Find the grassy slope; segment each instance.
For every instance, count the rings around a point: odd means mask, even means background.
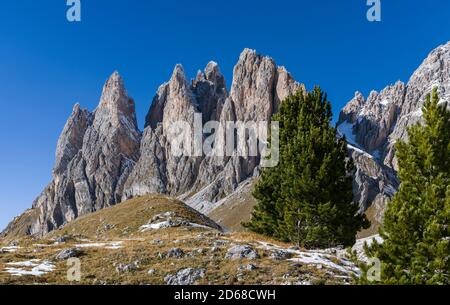
[[[175,212],[176,215],[189,220],[194,223],[220,229],[218,225],[205,216],[199,213],[182,202],[172,198],[161,195],[150,195],[133,199],[117,205],[79,218],[56,231],[50,233],[49,237],[54,237],[64,235],[80,235],[88,238],[103,239],[130,237],[130,238],[141,235],[139,228],[150,220],[154,216],[166,212]],[[104,229],[108,225],[113,227],[110,229]]]
[[[0,284],[69,284],[66,278],[68,268],[65,261],[55,261],[55,257],[61,250],[76,247],[82,250],[81,259],[82,281],[78,284],[164,284],[164,277],[181,269],[189,267],[207,269],[206,276],[198,281],[199,284],[279,284],[289,281],[307,280],[312,283],[341,283],[345,280],[335,275],[345,275],[338,271],[320,267],[314,264],[295,264],[288,260],[277,261],[270,258],[271,251],[260,247],[260,240],[287,249],[289,246],[255,234],[245,233],[222,233],[216,229],[186,227],[170,228],[140,232],[139,228],[155,215],[166,212],[172,212],[192,222],[217,228],[214,222],[191,209],[179,201],[158,195],[137,198],[107,209],[80,218],[42,239],[37,240],[29,237],[16,240],[20,248],[11,253],[0,253]],[[39,277],[31,276],[12,276],[4,270],[8,267],[7,263],[27,261],[32,259],[47,260],[55,264],[56,270]],[[231,246],[238,244],[250,245],[257,250],[261,258],[254,260],[234,260],[224,259],[226,253]],[[122,242],[120,249],[110,249],[103,247],[80,247],[80,244],[109,241]],[[159,253],[166,253],[173,248],[181,248],[185,254],[182,258],[161,258]],[[131,264],[136,262],[138,267],[130,272],[118,272],[116,268],[118,264]],[[54,244],[54,238],[71,234],[71,238],[62,244]],[[259,267],[255,270],[239,270],[240,267],[250,263]],[[152,275],[148,273],[149,269],[156,270]],[[6,244],[0,242],[0,248]]]
[[[251,218],[251,214],[256,203],[256,200],[251,196],[255,186],[256,180],[250,182],[240,190],[234,193],[227,198],[223,204],[211,212],[208,216],[209,217],[225,228],[237,232],[241,232],[246,230],[242,226],[242,222],[248,222]]]

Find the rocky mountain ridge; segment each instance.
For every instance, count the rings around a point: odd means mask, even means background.
[[[52,181],[35,201],[31,210],[13,221],[3,233],[4,236],[20,227],[24,234],[43,235],[79,217],[119,203],[128,199],[153,193],[161,193],[180,198],[193,208],[205,214],[212,212],[234,194],[260,173],[260,156],[243,158],[235,154],[225,157],[197,156],[174,156],[171,151],[169,128],[173,122],[181,120],[193,125],[195,114],[200,114],[204,122],[215,120],[222,122],[229,121],[269,121],[283,99],[299,90],[305,91],[305,86],[295,81],[284,67],[278,67],[272,58],[259,55],[253,50],[244,49],[234,69],[232,85],[229,91],[217,63],[211,62],[192,81],[188,80],[181,65],[176,66],[169,81],[160,86],[147,114],[145,128],[142,133],[137,127],[134,101],[128,96],[122,79],[117,72],[113,73],[104,86],[99,105],[92,113],[76,105],[63,130],[58,142]],[[420,120],[420,108],[427,93],[436,85],[443,100],[450,98],[450,42],[435,49],[413,75],[407,85],[399,82],[386,88],[380,92],[372,92],[367,99],[359,92],[342,110],[338,124],[339,133],[346,136],[349,143],[349,152],[355,161],[357,170],[354,183],[355,200],[359,202],[362,212],[370,210],[376,223],[380,222],[385,206],[398,188],[394,144],[396,140],[406,138],[406,127]]]
[[[426,96],[436,87],[442,102],[450,102],[450,41],[433,50],[413,74],[407,84],[399,81],[388,86],[379,92],[373,90],[366,99],[360,92],[356,92],[354,97],[343,109],[340,114],[338,125],[339,132],[346,137],[350,145],[350,152],[355,160],[358,169],[355,179],[355,191],[361,207],[365,209],[370,207],[374,216],[372,221],[381,222],[384,209],[389,200],[398,188],[399,183],[396,177],[396,172],[398,168],[395,156],[395,143],[399,140],[407,140],[407,128],[422,121],[422,107]]]

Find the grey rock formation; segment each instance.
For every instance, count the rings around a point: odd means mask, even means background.
[[[139,146],[141,135],[137,127],[134,102],[127,94],[121,77],[115,71],[105,84],[99,106],[92,114],[76,105],[63,130],[58,143],[52,181],[33,204],[33,209],[38,210],[38,217],[31,225],[29,233],[33,234],[42,235],[80,216],[119,203],[122,196],[123,187],[127,178],[139,156]]]
[[[396,177],[397,163],[395,156],[395,144],[399,139],[407,140],[407,128],[422,121],[422,108],[425,98],[434,87],[438,88],[441,101],[450,101],[450,41],[432,51],[426,59],[414,73],[407,84],[398,82],[385,88],[380,92],[372,91],[367,99],[358,91],[354,97],[343,109],[340,115],[338,126],[340,133],[346,136],[350,144],[349,148],[355,162],[357,169],[354,185],[356,197],[360,204],[362,211],[372,207],[375,221],[380,222],[386,205],[398,188],[398,181]]]
[[[289,259],[293,256],[292,252],[290,252],[285,250],[277,249],[278,250],[274,250],[270,256],[270,258],[274,259],[275,260],[284,260]]]
[[[93,114],[76,105],[58,141],[53,179],[32,205],[37,215],[28,225],[26,233],[43,235],[82,215],[113,205],[127,199],[151,193],[163,193],[179,197],[195,208],[205,213],[213,209],[219,200],[233,193],[243,181],[259,174],[260,156],[244,158],[234,155],[223,157],[214,157],[202,155],[177,156],[172,153],[171,140],[174,136],[170,128],[178,121],[186,122],[188,127],[194,127],[196,115],[200,116],[204,123],[213,120],[222,122],[241,120],[245,122],[263,120],[269,121],[283,99],[299,90],[304,90],[304,86],[296,82],[284,67],[277,67],[271,58],[258,55],[254,50],[244,49],[234,69],[232,88],[228,95],[226,83],[216,62],[210,62],[192,81],[188,80],[181,65],[176,66],[170,80],[159,87],[146,118],[145,130],[142,135],[137,127],[133,100],[128,97],[121,77],[115,72],[105,84],[99,105]],[[217,141],[214,145],[215,151],[222,146]],[[210,135],[204,133],[202,141]],[[211,131],[220,134],[223,130]]]
[[[255,259],[259,258],[259,254],[251,247],[247,245],[238,245],[231,247],[227,252],[225,256],[226,259],[236,260],[241,259]]]
[[[141,156],[125,184],[125,188],[122,200],[153,192],[161,192],[178,196],[199,211],[206,213],[214,208],[217,201],[234,192],[240,183],[253,176],[259,165],[259,157],[244,158],[237,156],[212,157],[203,155],[175,157],[171,152],[170,129],[174,122],[181,121],[187,122],[189,126],[194,127],[194,114],[201,115],[203,123],[214,120],[221,122],[224,127],[226,121],[269,121],[281,100],[300,89],[304,91],[304,86],[294,81],[291,75],[282,67],[278,68],[271,58],[258,55],[255,51],[247,49],[242,52],[234,70],[232,88],[228,96],[224,78],[217,64],[211,61],[203,72],[199,71],[196,78],[189,85],[181,65],[176,65],[170,81],[159,87],[147,117],[146,126],[141,144]],[[218,141],[217,148],[223,147]],[[217,134],[224,132],[218,129]]]
[[[128,264],[119,263],[116,267],[116,272],[119,273],[130,273],[135,271],[139,268],[139,264],[136,260],[135,262]]]
[[[57,260],[65,260],[79,256],[81,252],[77,249],[75,248],[71,248],[69,249],[65,249],[58,253],[55,258]]]
[[[183,250],[179,248],[172,248],[166,253],[165,257],[168,258],[182,258],[185,254]]]
[[[174,275],[167,275],[164,279],[167,285],[191,285],[195,284],[198,280],[205,277],[206,269],[185,268],[185,269],[180,270]]]

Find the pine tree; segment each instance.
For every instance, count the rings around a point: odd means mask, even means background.
[[[280,162],[277,167],[265,169],[257,185],[253,194],[257,201],[252,220],[244,226],[254,231],[271,236],[284,241],[294,242],[301,246],[309,248],[322,248],[340,245],[348,246],[354,244],[357,231],[369,225],[364,215],[358,215],[358,206],[353,202],[352,179],[353,164],[347,157],[347,144],[345,139],[337,139],[336,129],[331,126],[332,115],[331,106],[326,96],[319,88],[315,88],[311,93],[299,92],[283,101],[279,113],[272,119],[280,123]]]
[[[397,155],[399,168],[400,188],[385,212],[385,218],[380,234],[385,241],[381,244],[376,243],[370,247],[365,248],[368,256],[378,258],[381,262],[381,281],[386,284],[450,284],[450,131],[450,114],[445,103],[440,105],[436,88],[426,99],[423,109],[424,125],[417,124],[408,130],[409,142],[400,141],[397,145]],[[361,281],[367,282],[365,274]]]

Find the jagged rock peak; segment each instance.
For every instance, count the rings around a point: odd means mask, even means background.
[[[111,123],[112,127],[116,128],[120,128],[124,127],[133,131],[138,131],[135,109],[135,104],[133,99],[129,97],[122,78],[116,70],[106,82],[103,88],[99,105],[95,112],[94,125],[98,126],[107,123]]]
[[[395,154],[395,144],[399,139],[406,140],[408,127],[422,121],[422,113],[421,109],[426,96],[436,86],[441,100],[450,100],[450,41],[433,50],[411,76],[407,84],[400,81],[388,86],[379,92],[373,90],[366,99],[359,93],[345,106],[340,115],[338,126],[340,133],[346,135],[349,143],[356,147],[352,153],[357,170],[355,181],[355,192],[358,201],[363,208],[371,207],[370,214],[382,215],[386,204],[398,188],[396,173],[398,166]],[[381,222],[381,217],[376,216],[376,222]]]
[[[269,121],[273,113],[277,111],[282,100],[289,95],[294,93],[303,86],[295,81],[285,68],[277,66],[272,58],[266,56],[260,55],[254,50],[245,48],[240,55],[238,62],[234,68],[232,87],[230,93],[230,97],[236,111],[235,116],[237,120],[244,121],[253,120],[260,121],[262,120]]]
[[[184,68],[181,64],[177,64],[174,68],[169,84],[170,84],[172,91],[178,92],[180,90],[186,90],[189,86],[185,72]]]
[[[123,79],[116,70],[109,78],[106,82],[103,88],[102,95],[99,107],[120,107],[124,97],[128,97],[124,84]]]
[[[194,112],[201,112],[205,120],[218,119],[218,115],[220,114],[221,106],[228,95],[226,87],[226,82],[224,77],[220,70],[219,66],[216,62],[212,61],[207,64],[204,71],[199,70],[195,79],[194,78],[190,84],[181,63],[176,65],[169,81],[160,86],[153,100],[149,111],[147,115],[145,127],[151,126],[154,130],[160,122],[163,124],[163,131],[167,130],[168,125],[178,120],[191,121]]]
[[[219,65],[215,62],[214,61],[210,61],[205,68],[204,73],[207,80],[214,82],[218,78],[223,78],[223,76],[220,71]]]
[[[256,51],[255,49],[245,48],[244,49],[241,53],[239,59],[239,61],[245,61],[247,58],[252,57],[258,56]]]
[[[82,148],[83,144],[83,139],[87,129],[92,123],[92,113],[85,109],[81,109],[80,105],[77,102],[74,106],[71,114],[65,125],[63,130],[58,140],[56,154],[55,163],[53,173],[54,175],[58,175],[62,173],[66,170],[68,164]]]
[[[196,86],[197,88],[198,83],[201,82],[207,81],[211,83],[215,88],[215,89],[219,91],[221,90],[223,94],[224,93],[223,91],[227,92],[226,86],[226,82],[224,77],[220,70],[220,69],[219,65],[215,62],[214,61],[210,61],[206,66],[204,70],[204,71],[199,70],[196,78],[193,82],[193,87],[194,91]]]

